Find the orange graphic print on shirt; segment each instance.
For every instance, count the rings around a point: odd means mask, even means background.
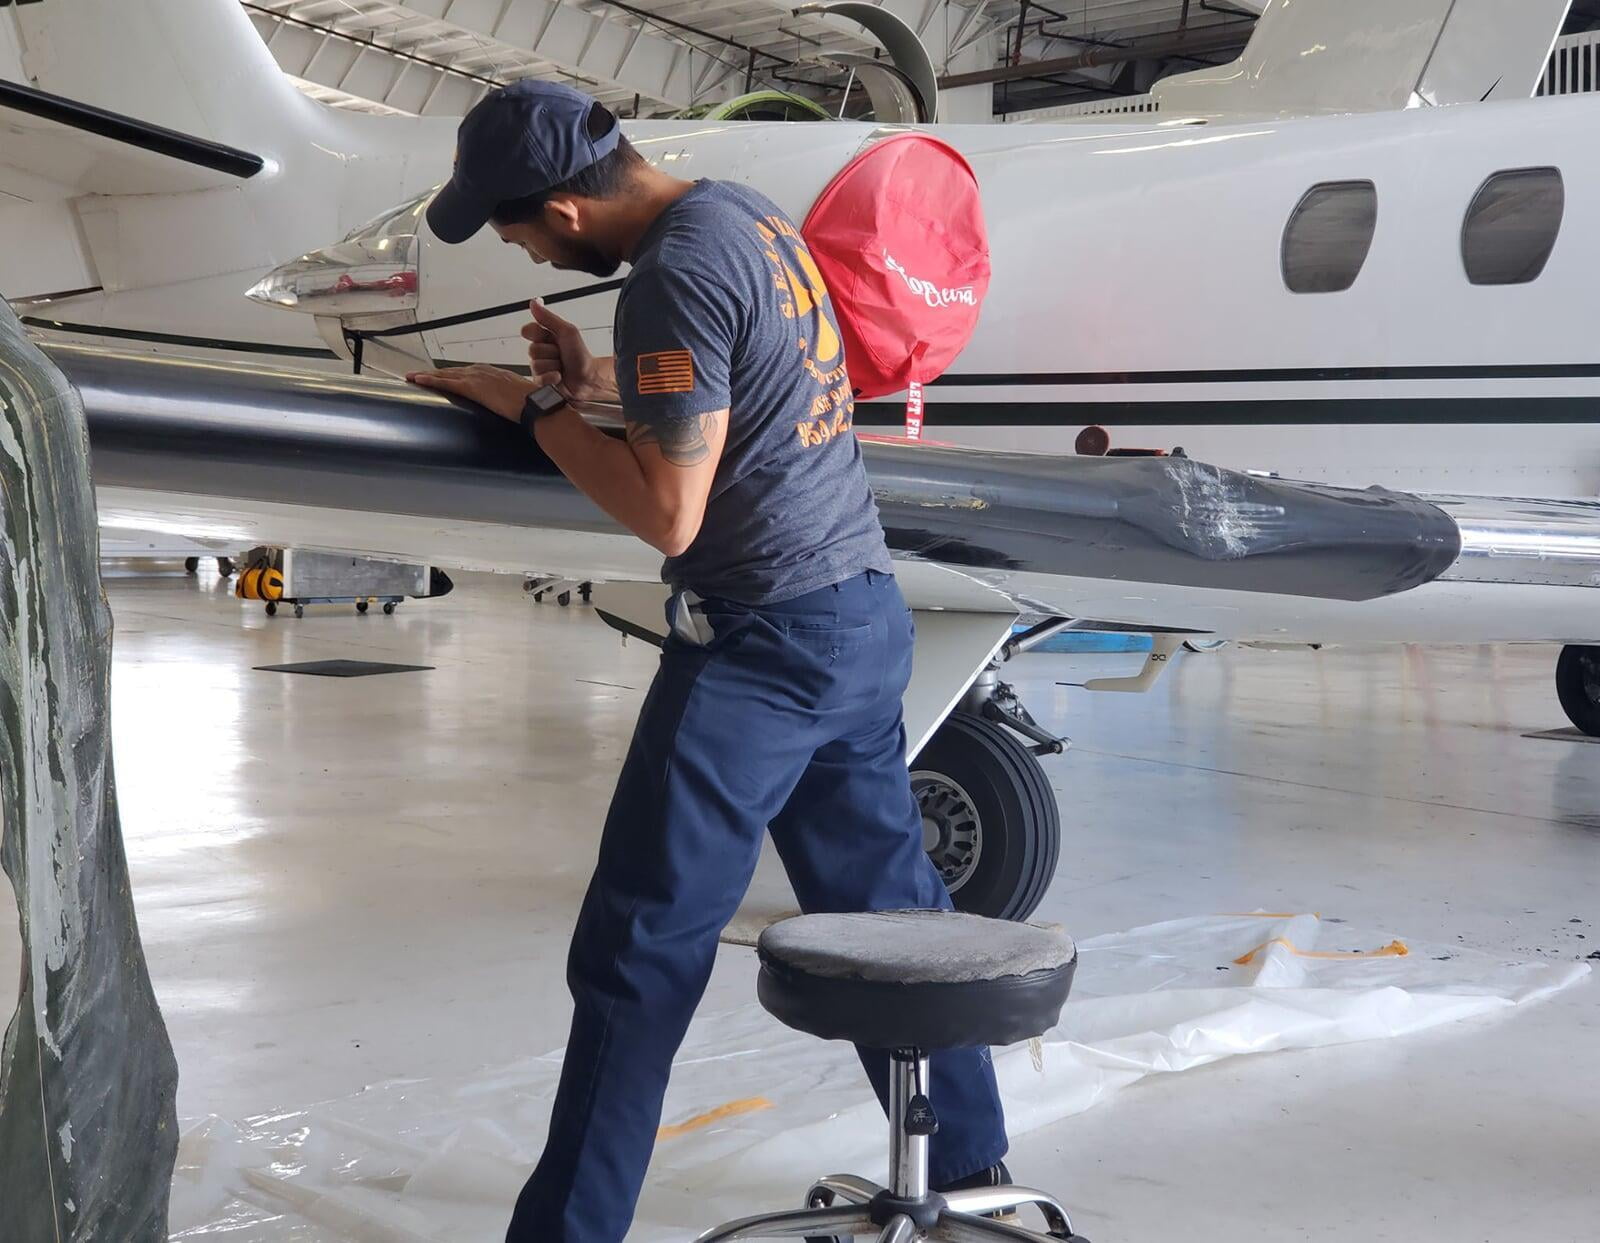
[[[787,319],[799,321],[800,334],[798,344],[804,355],[803,368],[821,391],[813,400],[809,418],[797,424],[798,440],[803,447],[814,448],[831,442],[834,438],[852,430],[854,402],[845,368],[840,337],[826,310],[829,290],[799,231],[780,215],[756,222],[764,254],[772,268],[780,312]]]

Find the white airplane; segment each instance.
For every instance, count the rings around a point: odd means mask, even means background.
[[[1159,82],[1152,114],[1046,125],[933,127],[975,167],[988,217],[994,277],[977,333],[955,366],[925,393],[928,433],[955,443],[1045,451],[1173,447],[1231,467],[1353,484],[1496,495],[1586,497],[1600,494],[1600,437],[1590,416],[1600,372],[1588,355],[1589,283],[1600,241],[1567,220],[1600,192],[1585,156],[1600,98],[1530,99],[1571,0],[1271,0],[1239,62]],[[323,108],[292,87],[232,0],[180,0],[135,12],[110,0],[48,1],[0,19],[0,77],[127,113],[255,155],[262,169],[159,157],[136,161],[93,133],[19,117],[0,156],[0,228],[31,241],[0,256],[0,289],[27,319],[130,334],[152,348],[263,351],[334,364],[361,338],[365,368],[393,372],[423,359],[521,363],[520,310],[530,294],[572,295],[591,281],[507,265],[492,237],[446,251],[427,231],[419,208],[448,165],[453,120],[362,116]],[[632,122],[628,133],[650,158],[685,174],[752,181],[800,219],[833,175],[884,131],[867,123],[745,124]],[[614,294],[606,287],[566,305],[599,353],[608,352]],[[858,426],[898,427],[901,402],[863,403]],[[294,293],[308,269],[330,284],[315,300]],[[350,337],[420,324],[437,326],[405,336]],[[314,312],[316,319],[273,313],[286,302]]]
[[[977,334],[955,366],[925,393],[928,433],[955,443],[1062,452],[1094,447],[1171,448],[1236,468],[1355,484],[1503,495],[1585,497],[1600,494],[1600,438],[1588,414],[1600,377],[1587,352],[1591,270],[1600,242],[1570,221],[1600,189],[1585,157],[1600,98],[1529,99],[1571,0],[1271,0],[1239,62],[1159,82],[1152,114],[1041,125],[936,127],[976,168],[989,224],[994,277]],[[530,294],[572,293],[583,280],[506,265],[493,238],[446,251],[428,233],[416,209],[448,166],[455,124],[446,118],[369,117],[322,108],[290,85],[232,0],[175,0],[157,7],[49,0],[0,18],[0,77],[48,91],[240,148],[266,162],[253,176],[158,157],[136,163],[92,135],[48,125],[12,136],[0,152],[0,193],[29,200],[0,207],[0,226],[31,241],[0,256],[0,289],[26,317],[140,335],[154,348],[286,351],[314,363],[351,355],[347,333],[458,319],[423,333],[366,340],[363,365],[384,370],[384,355],[520,363],[520,308]],[[883,128],[861,123],[743,124],[691,121],[630,123],[629,134],[651,158],[684,173],[756,182],[795,217]],[[319,301],[317,321],[280,313],[285,275],[262,282],[269,269],[315,249],[309,261],[349,287]],[[607,289],[566,306],[606,353],[613,296]],[[899,426],[901,404],[864,403],[859,426]]]
[[[40,83],[0,91],[19,116],[0,135],[0,189],[24,199],[0,223],[30,246],[6,257],[5,293],[35,295],[28,313],[89,329],[51,350],[88,405],[102,524],[223,541],[228,548],[274,544],[605,581],[595,600],[626,633],[660,634],[658,567],[527,455],[511,457],[490,428],[390,382],[330,374],[330,352],[403,367],[406,355],[508,362],[521,313],[480,314],[542,293],[607,347],[612,292],[572,274],[506,268],[502,247],[483,241],[445,252],[421,222],[421,204],[447,165],[454,123],[333,114],[285,82],[233,0],[170,0],[159,7],[47,2],[0,16],[0,34],[21,32],[14,71]],[[932,433],[945,436],[961,416],[993,444],[1019,441],[1025,421],[1079,401],[1284,401],[1280,387],[1332,405],[1347,426],[1383,405],[1412,400],[1437,417],[1478,392],[1459,366],[1496,370],[1500,400],[1573,402],[1579,329],[1550,310],[1581,305],[1582,231],[1558,230],[1556,258],[1532,284],[1472,286],[1455,251],[1463,213],[1498,174],[1556,168],[1574,205],[1600,189],[1577,156],[1600,100],[1577,99],[1238,121],[935,127],[975,168],[988,214],[994,277],[977,336],[928,403]],[[1045,750],[1060,744],[1032,722],[995,673],[1019,614],[1110,623],[1161,632],[1143,685],[1187,634],[1271,642],[1596,640],[1600,505],[1345,492],[1251,478],[1176,458],[1133,461],[878,445],[868,455],[921,634],[907,717],[931,847],[961,901],[1001,914],[1032,909],[1059,850],[1056,800],[1017,732]],[[799,218],[837,171],[883,131],[864,124],[690,123],[630,124],[640,150],[688,175],[752,180]],[[1348,267],[1351,224],[1371,215],[1317,190],[1369,184],[1379,206],[1351,289],[1291,295],[1284,274],[1322,286]],[[1558,427],[1566,452],[1527,488],[1494,475],[1500,495],[1583,493],[1554,481],[1582,458],[1586,425]],[[1341,453],[1298,473],[1325,478],[1393,455],[1343,430]],[[85,111],[127,93],[125,64],[152,74],[140,120]],[[1450,27],[1438,18],[1417,82],[1481,83],[1460,64],[1435,64]],[[1583,649],[1563,664],[1562,697],[1600,713]],[[300,317],[239,295],[265,277],[263,296],[317,307],[319,348]],[[398,200],[339,244],[268,276],[266,270]],[[1090,309],[1082,291],[1140,289],[1127,303]],[[1331,227],[1300,254],[1287,220]],[[1316,107],[1257,99],[1264,113],[1351,106],[1325,95]],[[325,364],[307,375],[261,363],[264,345],[282,361]],[[1484,248],[1493,265],[1529,233]],[[1228,380],[1182,377],[1225,363]],[[1458,421],[1452,435],[1507,434]],[[1394,35],[1414,53],[1417,21]],[[1173,289],[1172,272],[1193,272],[1192,289]],[[1497,470],[1524,447],[1497,445]]]
[[[989,229],[993,275],[977,333],[954,366],[924,394],[928,433],[953,443],[1058,452],[1097,446],[1171,448],[1234,468],[1363,485],[1499,495],[1589,497],[1600,493],[1600,434],[1592,415],[1600,379],[1588,329],[1600,240],[1579,224],[1600,193],[1587,153],[1600,120],[1600,96],[1530,99],[1569,6],[1567,0],[1327,0],[1289,4],[1268,3],[1241,61],[1158,83],[1150,115],[1023,126],[934,126],[975,168]],[[430,330],[365,340],[368,349],[401,347],[431,359],[523,363],[522,305],[530,293],[572,297],[593,281],[505,264],[493,236],[447,250],[430,236],[415,207],[256,285],[255,298],[320,314],[323,340],[348,357],[350,334],[407,320]],[[755,182],[799,221],[835,174],[885,131],[869,125],[681,127],[638,123],[628,133],[647,157],[681,174]],[[364,297],[307,297],[297,283],[368,270],[376,238],[388,238],[387,286]],[[566,304],[598,353],[608,353],[614,293],[606,285]],[[860,405],[858,427],[899,427],[903,399]]]

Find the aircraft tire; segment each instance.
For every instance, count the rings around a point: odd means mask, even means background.
[[[1600,737],[1600,646],[1567,645],[1563,648],[1557,663],[1555,679],[1557,692],[1561,705],[1572,724],[1583,733],[1593,737]]]
[[[1058,802],[1035,755],[1006,728],[982,717],[956,711],[943,723],[911,765],[913,790],[923,815],[925,847],[949,887],[957,910],[998,918],[1023,921],[1040,905],[1060,859],[1060,822]]]

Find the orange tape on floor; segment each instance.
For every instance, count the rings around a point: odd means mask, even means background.
[[[1400,957],[1408,956],[1410,951],[1404,942],[1397,940],[1384,947],[1370,951],[1307,951],[1301,949],[1285,938],[1275,938],[1258,946],[1246,954],[1233,960],[1235,965],[1249,965],[1257,955],[1274,945],[1281,945],[1297,957],[1333,960],[1344,959]]]
[[[657,1141],[676,1138],[730,1118],[763,1111],[774,1107],[774,1103],[763,1097],[752,1097],[733,1101],[679,1123],[660,1127],[657,1133]]]

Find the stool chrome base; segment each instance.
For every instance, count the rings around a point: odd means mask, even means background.
[[[907,1213],[875,1214],[869,1202],[885,1190],[845,1174],[818,1180],[811,1199],[831,1192],[846,1203],[793,1211],[757,1215],[729,1222],[699,1236],[697,1243],[731,1243],[735,1240],[769,1238],[829,1239],[858,1237],[875,1238],[881,1243],[908,1243],[924,1239],[942,1243],[1088,1243],[1074,1232],[1065,1209],[1048,1193],[1017,1186],[1002,1186],[940,1197],[931,1193],[926,1203],[930,1224],[923,1228]],[[1037,1232],[1008,1222],[976,1214],[1009,1213],[1031,1204],[1043,1213],[1048,1233]]]
[[[1089,1243],[1074,1232],[1066,1209],[1050,1194],[1022,1186],[997,1186],[941,1194],[930,1190],[927,1181],[928,1133],[913,1129],[909,1122],[929,1107],[922,1088],[928,1081],[928,1059],[918,1050],[902,1050],[891,1055],[890,1093],[892,1189],[852,1175],[833,1175],[818,1180],[807,1195],[807,1209],[751,1216],[726,1223],[701,1234],[695,1243],[732,1243],[736,1240],[763,1238],[803,1238],[823,1243],[855,1237],[875,1238],[881,1243]],[[1042,1214],[1046,1229],[1042,1234],[994,1216],[1009,1216],[1029,1204]]]

